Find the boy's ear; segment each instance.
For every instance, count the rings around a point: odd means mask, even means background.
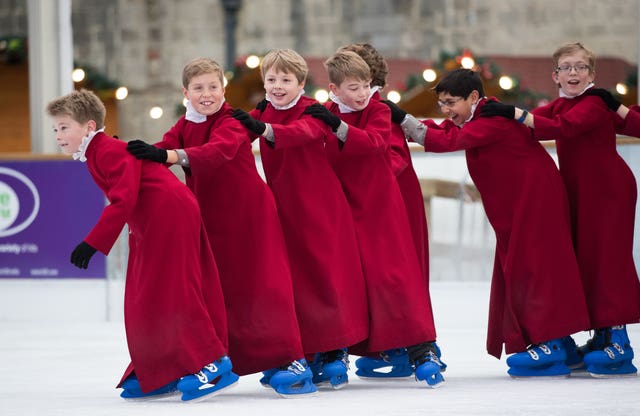
[[[97,129],[97,124],[94,120],[90,120],[87,122],[87,126],[89,130],[90,131],[96,131]]]
[[[182,92],[184,97],[187,98],[187,89],[182,86],[181,89],[182,87]]]
[[[471,98],[474,103],[476,103],[479,101],[480,97],[479,92],[476,90],[474,90],[470,93],[469,98]]]
[[[332,83],[329,84],[329,89],[332,93],[336,94],[337,90],[338,90],[338,86],[336,84]]]

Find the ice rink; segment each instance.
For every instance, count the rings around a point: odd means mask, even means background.
[[[640,378],[612,379],[594,379],[589,377],[543,380],[515,380],[506,375],[505,358],[498,360],[485,354],[485,341],[489,283],[485,282],[433,282],[431,290],[443,359],[448,365],[445,384],[439,389],[430,389],[412,380],[401,382],[365,382],[350,373],[350,384],[340,391],[322,390],[314,397],[295,400],[283,399],[258,384],[259,375],[243,376],[236,387],[212,399],[198,403],[181,403],[178,396],[151,402],[125,402],[114,387],[128,362],[123,325],[120,319],[97,321],[90,317],[92,305],[102,303],[85,287],[70,282],[61,287],[48,287],[49,301],[14,282],[0,281],[0,302],[34,308],[32,317],[25,313],[24,319],[10,319],[0,315],[0,414],[7,416],[124,416],[133,415],[156,416],[192,414],[225,415],[329,416],[374,415],[564,415],[640,415]],[[76,319],[57,318],[68,303],[64,300],[78,290],[85,290],[87,304],[78,308]],[[631,325],[629,333],[634,349],[640,352],[640,325]],[[576,335],[579,344],[585,340],[587,333]],[[38,312],[52,319],[35,318]]]

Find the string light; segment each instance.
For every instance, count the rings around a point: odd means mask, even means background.
[[[249,55],[246,60],[245,63],[248,68],[253,69],[257,68],[260,64],[260,59],[258,56],[254,55]]]
[[[72,71],[72,80],[77,83],[82,81],[84,80],[86,75],[84,70],[81,68],[77,68]]]
[[[428,82],[432,82],[436,80],[437,76],[437,75],[436,71],[430,68],[426,69],[425,69],[422,74],[424,80]]]
[[[329,100],[329,95],[327,91],[323,89],[319,89],[315,92],[314,97],[318,102],[323,103]]]
[[[401,95],[398,91],[392,90],[387,93],[387,98],[388,100],[394,102],[392,103],[397,103],[401,101]]]
[[[149,116],[153,119],[157,119],[161,118],[163,114],[163,110],[161,107],[157,106],[153,107],[152,107],[149,112]]]
[[[115,94],[115,98],[118,100],[124,100],[128,95],[128,89],[125,87],[123,86],[116,89]]]

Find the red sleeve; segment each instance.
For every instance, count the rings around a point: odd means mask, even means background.
[[[235,119],[228,114],[225,114],[212,126],[209,135],[208,142],[200,146],[190,147],[185,150],[189,159],[190,166],[194,176],[196,171],[215,169],[233,160],[242,146],[250,143],[249,134],[239,121]]]
[[[346,141],[341,151],[353,154],[363,154],[387,151],[387,145],[386,138],[391,134],[391,115],[390,110],[385,104],[372,101],[367,109],[366,119],[364,128],[360,128],[349,124]]]
[[[584,135],[595,128],[605,120],[610,120],[609,110],[601,99],[595,96],[581,97],[579,102],[567,111],[556,115],[552,117],[545,117],[536,112],[534,118],[534,134],[537,139],[554,139],[559,137],[568,138],[580,137]]]
[[[300,118],[287,124],[277,124],[271,123],[274,134],[276,148],[287,148],[299,146],[303,146],[316,141],[324,141],[326,136],[329,132],[329,126],[324,122],[309,115],[304,115]]]
[[[509,120],[499,117],[480,117],[466,123],[461,129],[450,120],[444,120],[440,125],[429,119],[422,122],[428,127],[425,138],[425,151],[436,152],[450,152],[460,150],[464,150],[484,146],[488,144],[504,140],[510,134],[510,130],[517,128],[520,126],[515,120]]]
[[[109,201],[96,224],[84,240],[90,245],[106,255],[110,250],[117,239],[121,231],[131,214],[137,202],[141,178],[141,172],[142,162],[112,147],[105,146],[96,157],[95,164],[98,173],[105,182],[105,195]]]
[[[634,105],[629,107],[629,111],[627,115],[624,120],[620,118],[617,114],[615,115],[616,123],[616,131],[618,134],[622,134],[635,137],[640,137],[640,106]]]

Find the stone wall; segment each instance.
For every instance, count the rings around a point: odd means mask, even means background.
[[[370,42],[389,58],[415,58],[437,60],[441,51],[454,51],[465,46],[477,55],[550,56],[557,45],[569,41],[581,41],[601,56],[620,57],[636,63],[638,58],[639,16],[640,3],[635,0],[332,0],[244,0],[238,16],[237,39],[237,55],[266,52],[270,48],[294,48],[306,56],[327,56],[340,46],[352,42]],[[174,122],[174,107],[181,101],[180,76],[182,67],[189,59],[199,56],[210,56],[225,65],[224,11],[220,0],[73,0],[74,57],[77,62],[91,64],[108,76],[129,87],[131,96],[120,105],[122,137],[157,137]],[[26,0],[0,0],[0,36],[26,30]],[[153,121],[149,119],[147,109],[154,105],[164,105],[166,117]]]

